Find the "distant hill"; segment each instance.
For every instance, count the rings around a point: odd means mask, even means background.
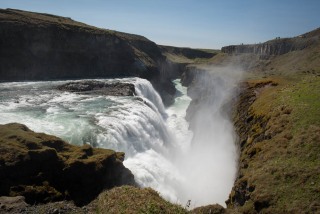
[[[178,63],[195,63],[198,59],[202,59],[206,60],[211,58],[215,56],[218,52],[221,52],[218,50],[204,49],[194,49],[185,47],[181,47],[165,46],[161,45],[159,46],[164,54],[165,55],[172,61]]]
[[[236,45],[232,45],[224,47],[220,50],[224,53],[233,54],[248,53],[252,53],[260,55],[262,57],[266,57],[272,55],[281,55],[289,52],[298,50],[302,50],[306,48],[314,46],[317,43],[319,43],[320,37],[320,28],[312,31],[293,38],[281,38],[279,37],[269,41],[260,44]]]

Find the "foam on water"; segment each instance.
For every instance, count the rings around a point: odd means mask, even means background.
[[[197,205],[220,202],[227,199],[223,197],[219,202],[210,195],[203,194],[208,200],[201,200],[201,192],[197,193],[197,184],[189,182],[196,179],[192,176],[202,175],[206,169],[200,166],[202,161],[212,161],[212,159],[205,160],[207,156],[223,157],[216,160],[224,162],[224,157],[233,154],[217,152],[212,154],[212,149],[203,150],[204,155],[202,160],[191,160],[195,163],[188,161],[191,149],[198,149],[192,147],[191,141],[193,137],[192,132],[188,130],[188,124],[185,120],[186,109],[191,100],[186,94],[186,87],[181,86],[180,81],[176,79],[174,82],[178,91],[174,105],[165,109],[159,95],[147,80],[136,78],[126,78],[122,79],[104,79],[99,81],[114,82],[122,81],[135,84],[136,97],[121,97],[94,95],[83,95],[75,93],[63,92],[54,89],[59,85],[70,81],[9,83],[0,83],[0,124],[15,122],[24,123],[31,129],[37,132],[43,132],[58,136],[71,143],[81,145],[85,142],[97,147],[112,149],[125,152],[126,156],[124,163],[133,173],[138,184],[143,187],[151,187],[160,192],[162,196],[176,203],[184,204],[190,199],[194,200]],[[210,165],[215,169],[221,168],[221,162]],[[214,175],[208,175],[207,179],[214,179],[210,183],[215,182]],[[222,138],[221,146],[230,139]],[[214,187],[218,189],[223,188],[218,182]],[[190,195],[187,189],[191,188],[194,195]],[[211,128],[219,130],[224,128],[220,126]]]

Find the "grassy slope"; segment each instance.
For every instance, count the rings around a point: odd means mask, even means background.
[[[291,77],[288,79],[284,77],[270,78],[270,80],[277,82],[277,86],[265,88],[260,93],[249,109],[250,115],[256,118],[263,118],[261,123],[260,121],[252,126],[244,148],[241,154],[241,160],[248,164],[247,168],[240,169],[243,175],[242,180],[246,180],[248,187],[255,187],[249,199],[240,210],[243,212],[250,212],[263,210],[266,212],[302,212],[307,211],[312,212],[316,209],[319,209],[320,193],[320,169],[319,165],[320,153],[320,116],[319,112],[320,102],[320,77],[313,75],[298,75],[294,78]],[[262,140],[253,141],[262,136]],[[266,203],[261,208],[259,204]]]
[[[318,45],[308,49],[292,52],[265,60],[257,60],[248,70],[247,81],[256,95],[256,99],[249,107],[247,116],[253,118],[254,124],[248,123],[249,129],[246,141],[242,147],[240,162],[247,163],[240,165],[240,177],[236,183],[246,183],[249,198],[243,206],[238,206],[233,203],[230,207],[243,213],[281,213],[285,212],[302,213],[309,213],[320,212],[320,83],[320,46],[318,42]],[[274,86],[260,87],[254,87],[266,81],[272,82]],[[220,56],[224,63],[228,60],[226,56]]]
[[[99,196],[96,202],[97,206],[97,213],[155,213],[173,213],[171,214],[188,213],[185,209],[178,205],[173,204],[167,201],[160,197],[158,193],[150,188],[140,189],[130,186],[122,186],[103,193]]]
[[[220,52],[219,50],[207,49],[200,49],[182,48],[166,46],[160,46],[162,49],[164,54],[170,61],[175,63],[190,64],[200,64],[209,62],[214,56]]]

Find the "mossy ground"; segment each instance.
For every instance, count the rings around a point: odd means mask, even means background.
[[[150,188],[141,189],[130,186],[122,186],[103,193],[99,196],[96,202],[97,206],[97,213],[113,213],[117,214],[126,213],[144,213],[148,214],[167,213],[177,214],[182,213],[187,213],[187,210],[178,205],[173,204],[167,201],[160,197],[158,193]]]
[[[240,168],[241,180],[246,182],[247,188],[251,188],[248,193],[250,197],[246,202],[239,210],[244,213],[253,213],[257,212],[268,213],[283,213],[287,212],[296,213],[314,213],[320,211],[320,92],[320,75],[304,72],[298,72],[292,75],[269,76],[268,78],[256,79],[251,79],[247,82],[253,87],[262,83],[266,86],[254,89],[256,99],[249,108],[249,115],[254,118],[262,118],[251,125],[249,134],[242,150],[240,159],[248,164],[246,167]],[[268,82],[272,84],[264,84]]]

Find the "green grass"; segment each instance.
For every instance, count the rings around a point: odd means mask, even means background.
[[[96,202],[97,208],[97,213],[137,213],[154,214],[163,213],[180,214],[187,213],[187,210],[178,205],[173,204],[163,199],[154,189],[148,188],[142,189],[130,186],[121,186],[123,187],[118,187],[100,194]]]
[[[258,97],[251,106],[249,112],[255,118],[262,117],[263,119],[251,125],[248,140],[241,154],[241,160],[246,160],[249,164],[248,168],[241,170],[242,178],[248,182],[248,186],[254,186],[255,190],[251,193],[249,201],[239,209],[243,212],[251,213],[254,208],[254,204],[262,198],[267,198],[269,205],[261,210],[264,212],[277,213],[291,212],[294,213],[311,213],[319,211],[320,191],[320,97],[320,77],[313,74],[297,74],[288,76],[269,77],[265,79],[250,80],[251,87],[270,80],[278,85],[259,88],[255,88]],[[261,140],[251,143],[253,138],[254,139],[260,136],[264,136]]]
[[[215,53],[216,54],[221,52],[221,50],[217,49],[196,49],[199,50],[209,53]]]
[[[287,89],[283,90],[282,95],[282,102],[286,102],[290,106],[294,107],[294,111],[292,112],[292,116],[294,120],[294,131],[298,131],[302,128],[305,128],[311,125],[320,125],[320,77],[311,75],[309,76],[301,77],[302,79],[298,82]]]

